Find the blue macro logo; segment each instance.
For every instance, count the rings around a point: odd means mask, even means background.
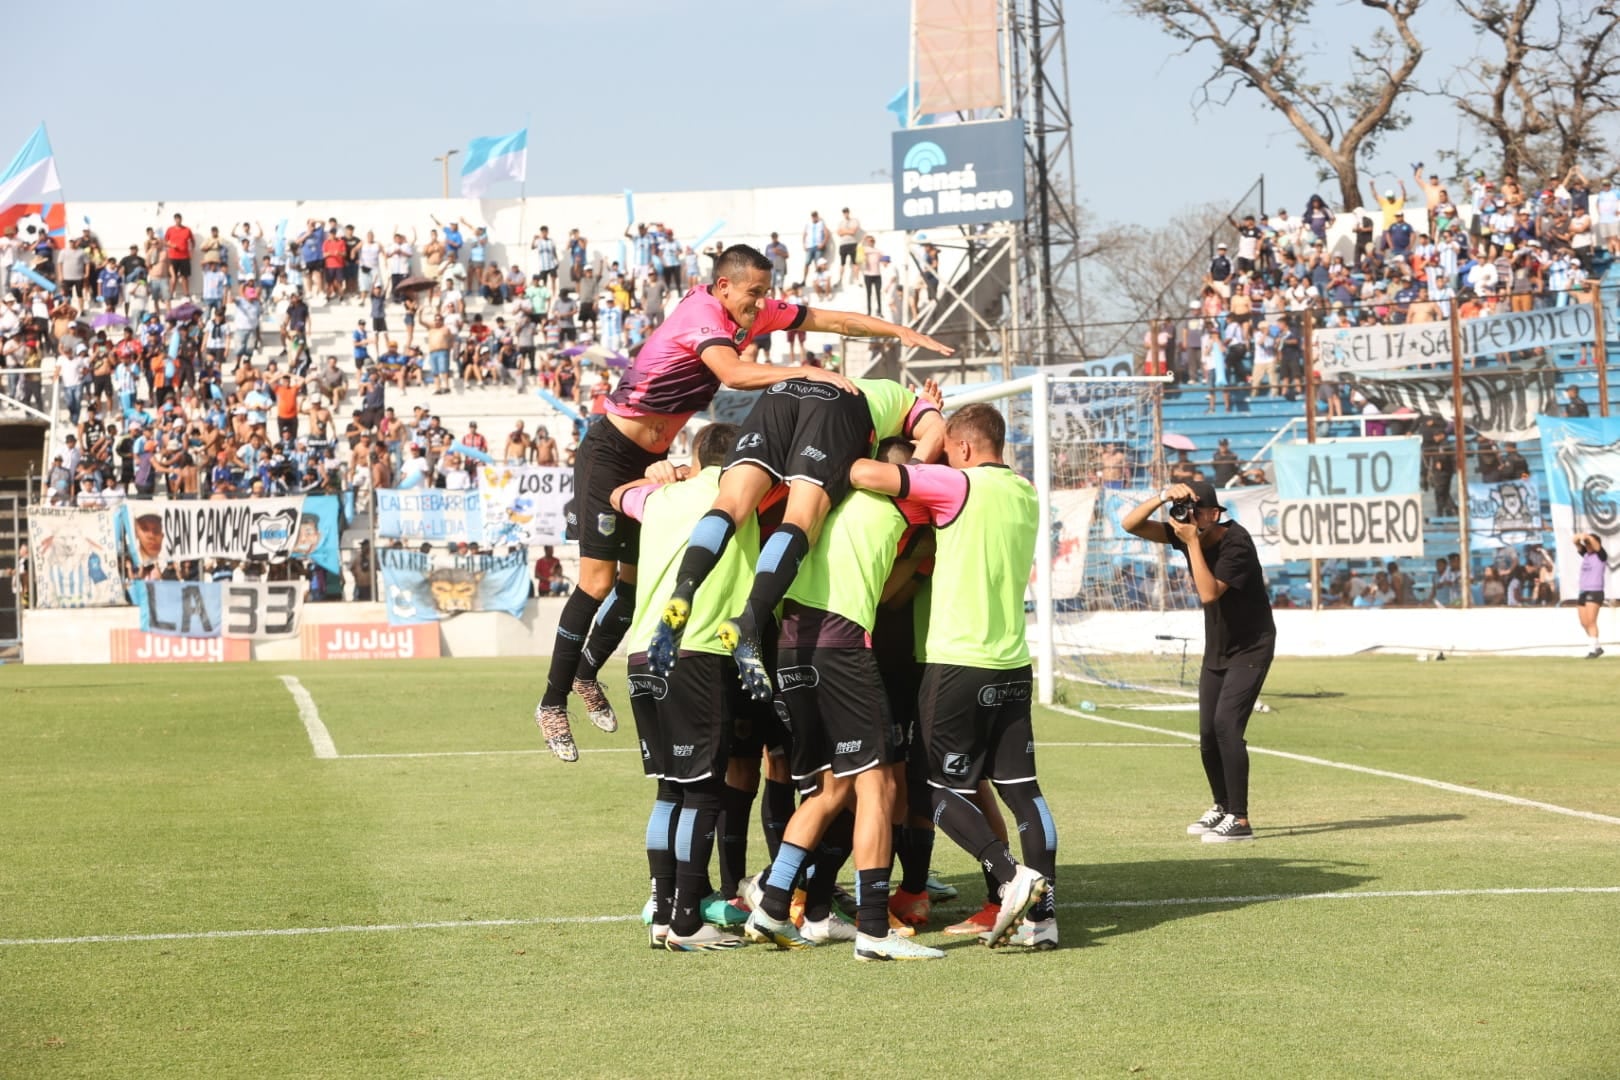
[[[945,153],[937,144],[931,141],[924,141],[914,145],[907,151],[903,161],[903,168],[926,174],[946,164],[947,160]]]

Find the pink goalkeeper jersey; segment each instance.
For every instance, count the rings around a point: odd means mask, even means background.
[[[701,359],[702,351],[713,345],[729,345],[740,352],[753,339],[776,330],[796,328],[804,321],[808,308],[774,299],[763,300],[753,325],[746,330],[737,325],[706,286],[695,286],[647,341],[608,399],[607,411],[624,417],[665,416],[678,420],[677,429],[692,415],[710,405],[721,383]]]

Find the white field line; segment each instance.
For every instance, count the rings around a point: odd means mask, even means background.
[[[1452,793],[1492,800],[1611,825],[1620,825],[1620,817],[1565,807],[1497,792],[1454,784],[1443,781],[1306,755],[1258,747],[1251,744],[1247,747],[1250,753],[1277,757],[1303,763],[1338,769],[1426,786]],[[1198,742],[1198,735],[1100,716],[1054,704],[1048,708],[1085,720]]]
[[[608,924],[638,921],[639,916],[631,914],[438,921],[384,924],[359,924],[313,927],[273,928],[134,934],[110,934],[44,938],[0,938],[0,947],[150,942],[308,936],[362,933],[391,933],[426,930]],[[1165,898],[1137,900],[1071,901],[1057,904],[1066,909],[1110,909],[1179,906],[1217,906],[1298,901],[1400,899],[1586,895],[1620,895],[1620,886],[1554,887],[1406,890],[1260,894],[1241,896]]]
[[[335,755],[345,760],[411,759],[445,757],[504,756],[547,754],[549,750],[542,748],[522,749],[422,752],[363,753]],[[1188,748],[1184,743],[1148,742],[1037,742],[1037,748],[1055,747],[1060,748],[1084,747],[1093,748],[1165,748],[1184,749]],[[620,748],[580,748],[580,753],[638,753],[640,749],[633,747]]]
[[[281,674],[280,679],[293,698],[317,759],[336,759],[340,757],[330,734],[321,720],[313,698],[297,677]]]

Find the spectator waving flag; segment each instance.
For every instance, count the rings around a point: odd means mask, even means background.
[[[42,122],[0,176],[0,230],[15,226],[18,230],[18,238],[30,244],[36,243],[42,235],[49,235],[58,247],[65,237],[66,211],[61,198],[61,186],[45,126]]]
[[[526,177],[527,127],[512,134],[474,138],[469,144],[461,175],[461,194],[465,197],[481,197],[493,183],[502,180],[524,181]]]

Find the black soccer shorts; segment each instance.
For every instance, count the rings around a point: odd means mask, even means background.
[[[740,682],[735,665],[728,656],[706,653],[682,652],[671,676],[648,686],[656,703],[664,779],[680,783],[692,783],[714,777],[724,778],[733,740],[735,707],[741,695]]]
[[[579,540],[581,557],[635,564],[638,555],[640,524],[614,509],[611,504],[611,493],[620,486],[643,476],[647,467],[667,455],[647,452],[612,425],[605,417],[591,424],[576,453],[574,475],[573,525]]]
[[[986,775],[995,783],[1029,782],[1036,778],[1033,732],[1031,717],[1032,669],[1029,665],[1009,670],[997,670],[927,663],[923,670],[919,695],[920,727],[928,759],[928,784],[969,795]]]
[[[770,387],[761,395],[740,427],[739,436],[725,462],[725,469],[744,463],[758,465],[779,481],[808,481],[823,488],[834,506],[838,505],[849,491],[849,470],[854,461],[867,456],[874,431],[870,413],[860,395],[847,393],[830,384],[791,378]]]
[[[776,670],[777,700],[785,706],[790,733],[790,772],[802,792],[809,794],[819,789],[822,775],[829,771],[842,778],[900,760],[903,738],[890,713],[886,696],[877,691],[880,681],[875,660],[869,648],[782,648]]]
[[[666,679],[650,674],[645,652],[631,655],[628,666],[627,687],[642,759],[644,774],[651,778],[662,779],[664,771],[662,743],[658,723],[658,700],[667,695]]]

